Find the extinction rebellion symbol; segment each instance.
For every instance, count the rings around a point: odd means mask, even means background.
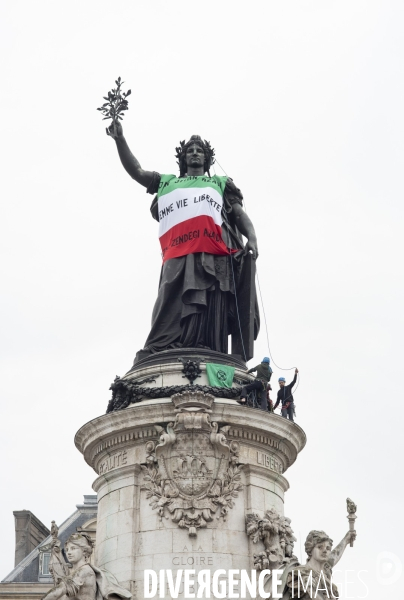
[[[217,372],[217,376],[218,380],[222,381],[222,382],[226,381],[227,377],[226,373],[222,370],[218,370]]]

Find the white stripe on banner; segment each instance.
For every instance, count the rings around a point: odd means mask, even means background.
[[[222,226],[222,217],[221,213],[223,200],[221,194],[216,190],[210,187],[194,188],[191,187],[187,188],[178,188],[162,196],[158,199],[159,221],[159,238],[173,227],[184,221],[200,216],[210,216],[217,225]]]

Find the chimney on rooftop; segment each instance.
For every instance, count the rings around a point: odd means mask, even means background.
[[[15,549],[15,567],[40,543],[50,534],[49,530],[32,512],[25,510],[13,511],[15,519],[15,534],[16,538]]]

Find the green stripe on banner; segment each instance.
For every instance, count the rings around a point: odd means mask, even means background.
[[[192,176],[180,178],[174,175],[161,175],[158,193],[158,198],[176,189],[180,188],[187,189],[209,187],[217,190],[222,195],[223,195],[227,180],[227,176],[221,176],[215,175],[211,177],[207,175],[201,176]]]
[[[230,366],[210,363],[206,363],[206,367],[209,383],[211,386],[218,387],[224,387],[228,388],[232,387],[234,375],[235,368]]]

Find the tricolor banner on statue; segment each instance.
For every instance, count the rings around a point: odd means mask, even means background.
[[[178,178],[174,175],[162,175],[157,196],[158,200],[159,235],[162,250],[163,262],[169,259],[199,252],[206,252],[211,254],[228,255],[230,251],[222,240],[222,217],[223,195],[227,179],[225,176],[194,176]]]

